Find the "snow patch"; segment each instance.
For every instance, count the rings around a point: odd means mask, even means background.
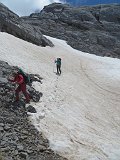
[[[33,74],[38,74],[44,78],[43,84],[36,82],[33,83],[33,87],[44,94],[39,103],[30,102],[37,111],[36,115],[30,113],[30,119],[39,131],[43,132],[50,142],[50,147],[70,160],[77,160],[81,159],[96,160],[100,159],[105,160],[118,160],[120,156],[120,84],[120,60],[111,58],[101,57],[78,51],[67,45],[65,41],[60,40],[46,36],[56,45],[52,48],[48,47],[40,47],[29,43],[14,37],[14,36],[4,33],[0,33],[0,59],[6,61],[10,64],[19,66],[27,72]],[[54,61],[58,57],[62,57],[62,72],[61,76],[57,76],[54,72],[56,72]]]

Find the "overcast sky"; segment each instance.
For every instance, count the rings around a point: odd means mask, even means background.
[[[0,0],[0,2],[1,2],[5,5],[11,10],[20,16],[22,16],[29,15],[39,9],[40,10],[46,5],[48,5],[52,3],[57,2],[63,3],[66,2],[71,4],[75,6],[86,5],[104,4],[107,3],[120,3],[120,0]]]

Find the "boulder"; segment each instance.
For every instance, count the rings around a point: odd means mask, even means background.
[[[35,108],[33,106],[29,105],[27,108],[27,111],[31,113],[36,113],[37,112]]]

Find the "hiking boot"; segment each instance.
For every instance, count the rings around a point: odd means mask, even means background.
[[[25,101],[28,105],[30,102],[30,100],[25,100]]]
[[[30,95],[29,94],[29,99],[32,99],[34,97]]]

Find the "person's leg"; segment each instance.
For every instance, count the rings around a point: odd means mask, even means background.
[[[21,87],[19,85],[15,91],[15,97],[16,95],[15,101],[19,101],[19,92],[21,91]]]
[[[21,89],[26,99],[26,102],[29,102],[30,101],[30,97],[26,90],[26,84],[24,83],[22,84],[21,85]]]
[[[61,75],[61,66],[59,66],[59,71]]]
[[[59,65],[57,65],[57,74],[59,74]]]
[[[61,69],[60,68],[61,66],[59,64],[58,69],[58,74],[61,74]]]

